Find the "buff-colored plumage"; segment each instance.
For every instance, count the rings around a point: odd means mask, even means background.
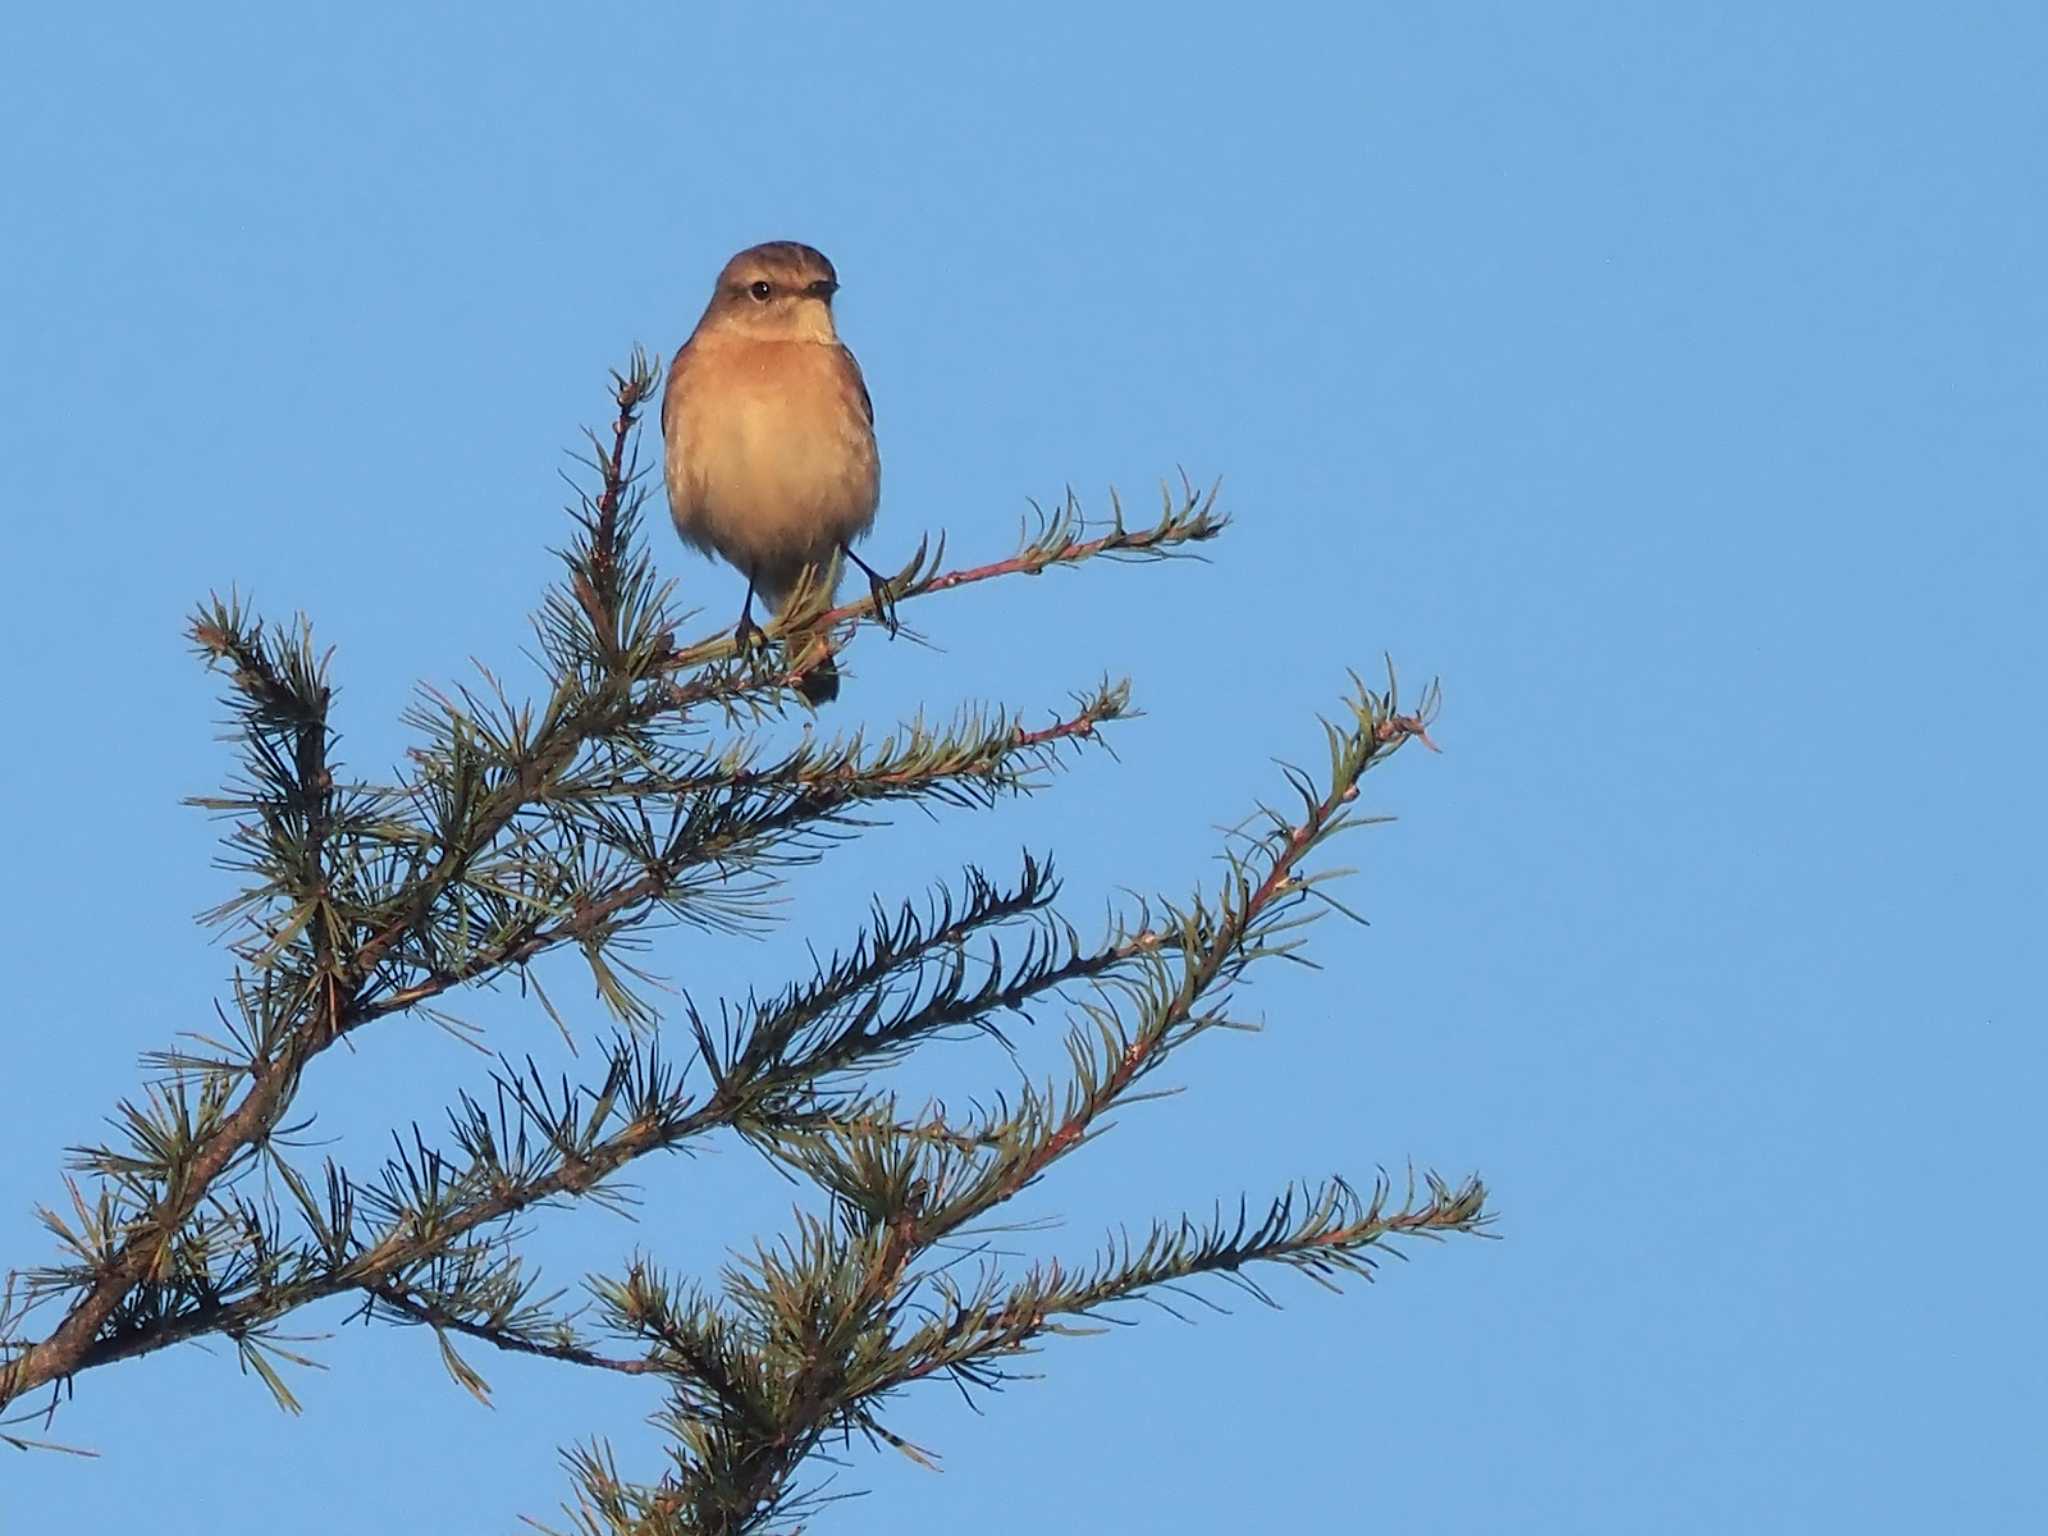
[[[836,334],[830,303],[838,283],[830,261],[807,245],[777,241],[741,252],[726,264],[697,328],[672,363],[662,410],[667,492],[675,526],[685,541],[734,565],[772,609],[780,607],[808,566],[836,585],[839,555],[869,529],[879,501],[879,469],[870,402],[858,365]],[[818,701],[836,694],[836,676],[827,657],[806,691]],[[752,623],[750,608],[742,613],[742,639]]]

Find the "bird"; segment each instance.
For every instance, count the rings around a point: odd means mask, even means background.
[[[766,639],[751,610],[757,595],[777,613],[808,575],[835,596],[843,554],[868,576],[879,618],[895,632],[889,584],[850,548],[872,525],[880,502],[880,473],[873,405],[857,361],[838,336],[831,303],[840,286],[833,262],[807,243],[773,240],[741,251],[724,264],[701,318],[671,364],[662,403],[665,482],[673,523],[684,542],[735,567],[749,582],[734,640],[743,655]],[[796,686],[814,707],[838,696],[839,676],[829,648],[818,642],[824,658],[805,667]]]

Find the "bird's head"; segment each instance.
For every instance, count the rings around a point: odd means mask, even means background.
[[[735,255],[723,268],[698,330],[714,329],[759,340],[837,341],[830,303],[838,288],[835,267],[820,251],[799,242],[778,241],[757,245]]]

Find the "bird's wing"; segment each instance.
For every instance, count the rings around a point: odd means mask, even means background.
[[[664,441],[674,443],[674,419],[684,393],[680,386],[680,381],[690,349],[687,342],[677,352],[671,363],[662,401],[661,420]]]
[[[852,385],[857,392],[868,425],[872,428],[874,424],[874,412],[871,397],[856,359],[850,350],[842,344],[839,349]]]

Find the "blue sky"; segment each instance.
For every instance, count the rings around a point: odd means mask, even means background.
[[[136,1053],[206,1024],[225,962],[189,918],[228,889],[188,795],[219,782],[213,689],[179,638],[193,601],[231,583],[336,645],[344,758],[373,774],[403,750],[393,719],[414,682],[513,657],[562,528],[558,468],[632,343],[672,349],[729,252],[761,238],[805,238],[839,264],[842,325],[873,386],[886,473],[877,557],[943,528],[962,558],[1006,554],[1027,500],[1221,475],[1237,526],[1205,567],[1084,570],[918,604],[932,650],[865,636],[835,721],[880,723],[973,698],[1045,710],[1104,671],[1131,674],[1146,715],[1033,803],[894,826],[796,882],[786,932],[742,946],[669,935],[664,967],[700,999],[775,980],[865,903],[1031,846],[1059,853],[1079,920],[1123,887],[1184,893],[1285,755],[1310,761],[1347,666],[1443,679],[1442,757],[1408,754],[1368,782],[1372,809],[1399,817],[1340,850],[1370,928],[1324,927],[1320,974],[1266,975],[1252,996],[1270,1027],[1184,1056],[1180,1098],[1142,1108],[1035,1194],[1033,1251],[1088,1252],[1106,1226],[1409,1159],[1492,1181],[1503,1241],[1427,1248],[1341,1299],[1279,1275],[1284,1307],[1060,1343],[979,1419],[939,1390],[905,1403],[896,1428],[944,1454],[943,1474],[856,1453],[821,1529],[1613,1531],[2018,1530],[2042,1507],[2043,1342],[2029,1188],[2042,1169],[2042,814],[2048,234],[2039,185],[2048,18],[2037,6],[1494,4],[1231,7],[643,6],[616,20],[563,8],[109,4],[12,10],[0,27],[0,499],[7,517],[4,971],[10,989],[0,1268],[47,1255],[31,1206],[61,1198],[60,1159],[137,1080]],[[321,1343],[291,1420],[225,1355],[192,1349],[83,1378],[50,1433],[102,1458],[9,1457],[0,1507],[27,1528],[198,1530],[509,1529],[563,1497],[556,1446],[604,1432],[632,1470],[656,1470],[644,1389],[488,1357],[492,1411],[450,1384],[425,1336],[356,1329]],[[748,1234],[786,1223],[787,1191],[735,1151],[649,1170],[640,1222],[552,1217],[537,1241],[561,1284],[638,1246],[707,1273]],[[382,1125],[426,1118],[485,1065],[432,1029],[395,1027],[334,1062],[311,1096],[336,1150],[374,1158]],[[660,558],[708,629],[729,622],[737,585],[657,530]],[[504,1049],[546,1051],[552,1031],[512,999],[472,1008]]]

